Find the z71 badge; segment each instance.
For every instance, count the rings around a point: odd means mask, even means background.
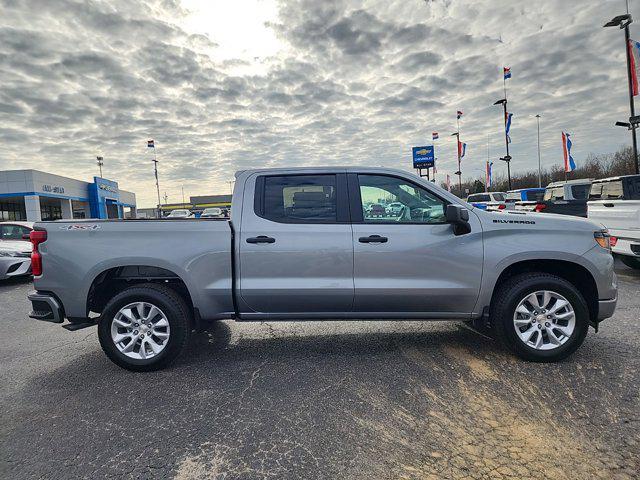
[[[67,225],[58,227],[62,230],[67,230],[71,231],[80,230],[96,230],[101,228],[100,225],[94,224],[75,224],[71,225]]]

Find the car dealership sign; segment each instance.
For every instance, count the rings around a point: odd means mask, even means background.
[[[434,145],[428,146],[412,147],[413,167],[418,169],[423,168],[427,168],[434,167],[435,163],[434,148]]]

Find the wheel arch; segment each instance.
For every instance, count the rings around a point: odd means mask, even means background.
[[[186,283],[180,275],[166,268],[148,265],[120,265],[108,268],[95,275],[91,283],[87,294],[86,303],[87,317],[91,311],[100,315],[107,302],[120,292],[129,287],[144,283],[157,283],[165,285],[170,288],[183,298],[192,314],[197,312],[191,293]]]
[[[503,269],[496,281],[491,298],[491,305],[493,305],[496,293],[500,285],[510,278],[523,273],[534,272],[546,273],[554,275],[564,279],[574,285],[582,295],[589,309],[589,317],[591,325],[597,325],[598,307],[598,291],[596,282],[591,272],[584,266],[571,261],[554,259],[552,260],[537,260],[532,259],[515,262]]]

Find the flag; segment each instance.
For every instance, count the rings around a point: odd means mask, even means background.
[[[147,143],[147,147],[150,148],[155,148],[154,141],[155,140],[148,140]]]
[[[510,67],[503,67],[504,80],[509,79],[511,78],[511,74]]]
[[[458,155],[461,160],[464,156],[465,156],[467,144],[465,143],[463,143],[458,140]]]
[[[628,45],[630,61],[631,72],[632,82],[632,90],[633,96],[637,96],[640,92],[639,80],[640,78],[640,43],[630,39]]]
[[[432,139],[435,140],[439,138],[439,136],[438,132],[433,132],[432,135]]]
[[[576,165],[573,158],[571,154],[572,143],[570,139],[570,133],[562,132],[563,153],[564,157],[564,166],[565,172],[570,172],[576,169]]]
[[[460,119],[462,117],[463,113],[463,112],[458,110],[457,113],[457,119]]]
[[[486,161],[486,184],[487,190],[492,184],[492,168],[493,162]]]
[[[449,174],[447,174],[446,177],[446,186],[448,191],[451,192],[451,183]]]
[[[511,139],[509,135],[511,126],[512,117],[513,113],[506,113],[505,124],[505,130],[508,143],[511,143]]]

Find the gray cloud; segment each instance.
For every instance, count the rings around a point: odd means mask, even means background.
[[[502,95],[501,65],[511,65],[514,77],[508,83],[510,108],[514,114],[512,152],[514,169],[533,168],[535,157],[535,113],[543,113],[543,163],[560,163],[560,130],[573,132],[575,158],[579,162],[590,152],[608,152],[627,142],[627,134],[611,124],[627,116],[625,68],[621,32],[599,28],[614,13],[609,2],[586,2],[579,11],[564,1],[514,2],[506,0],[438,0],[426,3],[419,0],[380,2],[365,7],[357,0],[327,1],[304,0],[278,1],[278,19],[268,25],[284,45],[276,55],[254,61],[244,58],[216,60],[209,54],[226,48],[220,39],[182,29],[180,20],[187,14],[178,1],[110,0],[0,0],[0,168],[37,168],[85,179],[95,174],[95,154],[105,155],[105,174],[138,193],[141,204],[154,204],[152,166],[144,141],[154,137],[158,147],[162,189],[175,194],[183,184],[188,194],[226,192],[234,170],[259,166],[342,164],[385,165],[410,169],[410,146],[430,142],[430,131],[442,132],[436,147],[441,172],[454,171],[455,144],[449,135],[455,127],[455,110],[463,109],[462,134],[469,147],[462,170],[468,175],[481,176],[488,137],[492,159],[503,153],[501,110],[491,104]]]

